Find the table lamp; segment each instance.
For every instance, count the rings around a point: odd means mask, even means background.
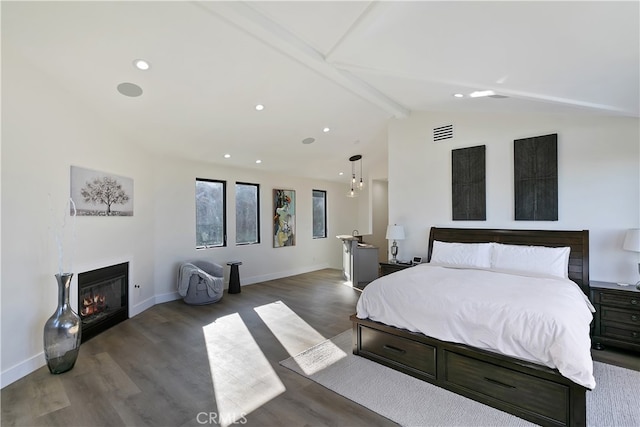
[[[404,229],[403,226],[399,226],[395,224],[393,225],[388,225],[386,233],[386,240],[393,240],[391,248],[392,259],[391,262],[394,263],[398,263],[396,258],[398,253],[398,248],[396,240],[403,240],[405,237]]]
[[[625,239],[623,245],[623,249],[630,251],[636,252],[640,252],[640,229],[630,229],[626,232]],[[640,289],[640,280],[635,285],[637,289]],[[639,274],[640,272],[640,262],[638,265]]]

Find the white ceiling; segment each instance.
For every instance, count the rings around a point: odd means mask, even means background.
[[[407,117],[414,111],[559,113],[640,116],[640,2],[628,2],[478,2],[367,2],[363,1],[215,2],[12,2],[2,1],[2,49],[11,49],[48,74],[84,108],[104,118],[131,141],[168,155],[323,179],[348,181],[337,173],[350,173],[349,156],[362,153],[365,177],[386,178],[386,120]],[[141,85],[144,94],[137,98],[122,96],[115,88],[124,81]],[[468,94],[477,90],[492,90],[509,98],[453,98],[452,93]],[[150,61],[151,69],[143,72],[132,67],[136,57]],[[300,142],[308,136],[316,140],[307,146]],[[258,102],[266,106],[260,113],[253,108]]]

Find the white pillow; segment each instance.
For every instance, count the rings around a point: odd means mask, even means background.
[[[491,268],[509,270],[521,272],[555,276],[555,277],[568,278],[568,267],[570,247],[557,247],[557,248],[538,246],[512,245],[494,243],[492,253]]]
[[[434,240],[433,245],[432,254],[430,262],[435,263],[456,266],[483,268],[491,268],[491,255],[492,243],[453,243]]]

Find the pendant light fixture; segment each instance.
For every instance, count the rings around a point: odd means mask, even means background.
[[[362,155],[358,155],[350,156],[349,160],[351,163],[352,168],[352,172],[349,193],[348,191],[347,196],[352,198],[358,196],[357,191],[364,189],[364,183],[362,173]],[[356,175],[356,167],[355,162],[360,161],[360,178],[357,182]]]
[[[358,188],[359,190],[363,190],[364,186],[362,171],[362,157],[363,156],[359,155],[360,159],[360,179],[358,184]]]

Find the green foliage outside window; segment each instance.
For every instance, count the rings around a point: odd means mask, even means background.
[[[259,186],[256,184],[240,183],[236,183],[236,244],[254,244],[260,242],[259,197]]]
[[[318,190],[313,190],[313,238],[327,238],[326,213],[326,191]]]
[[[226,183],[223,181],[196,179],[196,248],[215,247],[226,246],[226,232],[225,203]]]

